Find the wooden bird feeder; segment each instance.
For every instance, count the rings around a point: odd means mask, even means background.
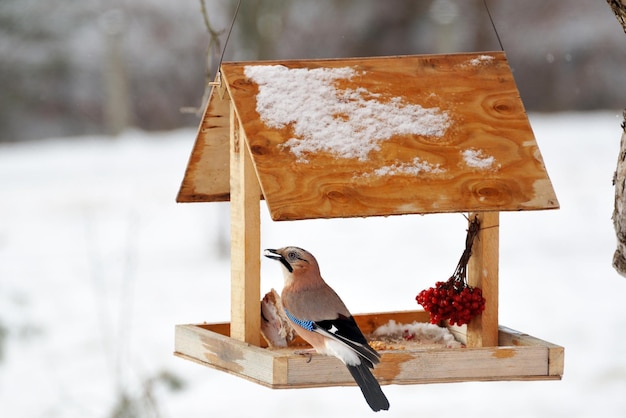
[[[467,346],[461,349],[382,350],[382,362],[374,371],[381,384],[405,384],[464,381],[560,379],[563,372],[564,348],[498,325],[498,300],[499,211],[555,209],[559,206],[506,58],[502,51],[476,54],[429,55],[349,59],[224,63],[213,88],[177,199],[178,203],[231,201],[231,323],[176,325],[175,355],[275,388],[311,387],[355,384],[336,358],[314,355],[312,363],[288,349],[267,349],[260,335],[260,201],[264,198],[274,221],[322,218],[336,218],[460,212],[479,216],[482,228],[474,243],[468,271],[469,285],[481,287],[487,302],[485,311],[462,328],[454,327],[452,332]],[[392,319],[399,323],[428,322],[428,313],[417,311],[355,315],[365,335]]]

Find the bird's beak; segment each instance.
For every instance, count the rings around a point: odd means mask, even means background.
[[[283,257],[278,253],[276,249],[265,249],[263,255],[266,257],[273,259],[279,259]]]
[[[278,252],[278,250],[274,249],[265,249],[263,253],[265,257],[276,260],[281,262],[290,273],[293,272],[293,268],[285,258],[283,255]]]

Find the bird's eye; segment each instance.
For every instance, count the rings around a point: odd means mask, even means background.
[[[294,260],[298,258],[298,254],[294,251],[292,251],[288,253],[287,256],[290,260]]]

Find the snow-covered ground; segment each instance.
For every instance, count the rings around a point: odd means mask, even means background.
[[[342,412],[364,416],[371,413],[357,388],[273,390],[172,356],[174,324],[225,321],[229,320],[228,204],[178,204],[174,201],[195,135],[192,129],[160,134],[130,132],[116,139],[98,137],[0,145],[0,416],[5,417],[216,417],[339,416]],[[500,323],[565,347],[565,374],[562,381],[468,383],[383,387],[392,405],[388,417],[498,416],[519,417],[623,417],[626,412],[626,345],[622,339],[626,323],[626,281],[610,267],[615,241],[611,220],[613,189],[611,182],[619,147],[621,111],[533,115],[530,119],[561,205],[558,211],[502,214],[501,221]],[[263,206],[262,239],[263,248],[295,244],[311,250],[321,263],[323,275],[355,313],[417,308],[414,298],[418,291],[450,276],[463,248],[466,224],[461,214],[273,223]],[[281,287],[281,275],[276,264],[263,261],[262,291]],[[115,415],[116,410],[135,414]]]

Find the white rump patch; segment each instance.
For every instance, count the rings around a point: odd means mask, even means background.
[[[343,343],[331,338],[327,338],[325,344],[326,349],[324,354],[336,357],[341,360],[345,364],[351,366],[356,366],[361,364],[361,359],[359,355],[352,349]]]

